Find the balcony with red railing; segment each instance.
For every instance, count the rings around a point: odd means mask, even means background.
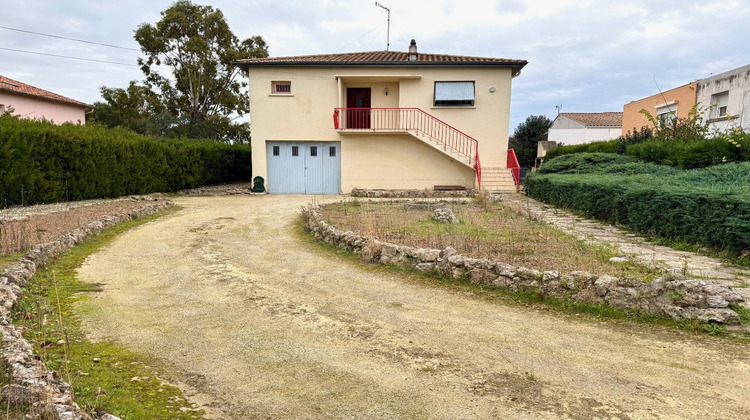
[[[481,168],[478,152],[478,144],[477,140],[433,116],[417,108],[335,108],[333,115],[334,128],[342,134],[387,133],[402,134],[407,133],[429,144],[474,169],[477,177],[477,182],[481,183]]]

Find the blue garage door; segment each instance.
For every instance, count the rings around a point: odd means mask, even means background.
[[[267,142],[268,178],[267,182],[269,193],[280,194],[340,194],[340,170],[340,142]]]

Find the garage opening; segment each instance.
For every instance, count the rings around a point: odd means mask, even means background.
[[[340,194],[341,176],[340,151],[340,142],[267,142],[268,179],[267,184],[269,193],[276,194]]]

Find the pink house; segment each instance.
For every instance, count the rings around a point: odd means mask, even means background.
[[[0,114],[12,108],[14,114],[22,118],[35,119],[45,119],[60,124],[67,122],[85,124],[85,111],[92,106],[85,103],[45,90],[5,77],[0,74]]]

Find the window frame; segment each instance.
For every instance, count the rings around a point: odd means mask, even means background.
[[[450,108],[461,108],[474,107],[476,99],[476,81],[472,80],[448,80],[444,81],[434,81],[433,92],[433,107]],[[471,83],[472,89],[472,99],[456,99],[452,100],[438,99],[438,84],[458,84],[461,83]]]
[[[716,110],[716,114],[715,118],[722,118],[729,117],[728,108],[729,90],[711,95],[711,101]]]
[[[288,96],[292,96],[292,85],[291,81],[280,81],[271,81],[271,95]],[[280,90],[279,87],[283,86],[284,88]]]

